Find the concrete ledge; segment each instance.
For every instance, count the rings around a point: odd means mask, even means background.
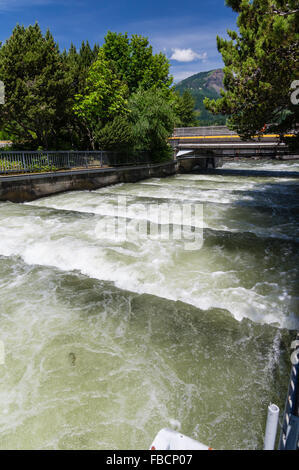
[[[42,197],[67,191],[82,190],[91,190],[114,184],[128,182],[135,182],[149,178],[156,177],[165,177],[173,175],[177,173],[177,163],[173,161],[163,164],[145,165],[130,167],[78,170],[53,173],[7,176],[0,177],[0,201],[23,202],[31,201]]]

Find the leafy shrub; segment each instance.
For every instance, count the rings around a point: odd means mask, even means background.
[[[133,143],[133,137],[132,126],[128,120],[127,116],[119,115],[109,122],[101,129],[97,133],[96,138],[99,144],[100,148],[104,150],[123,151],[127,152]]]
[[[157,162],[172,158],[172,150],[167,141],[173,130],[177,117],[170,101],[163,91],[156,89],[144,90],[140,88],[136,93],[132,95],[129,101],[129,106],[130,112],[129,117],[132,127],[134,145],[134,149],[148,152],[151,156],[152,161]]]

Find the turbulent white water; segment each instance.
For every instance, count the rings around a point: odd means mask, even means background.
[[[147,448],[159,428],[180,421],[182,431],[217,448],[257,448],[261,445],[266,408],[269,400],[283,403],[289,374],[287,352],[292,335],[287,331],[299,328],[297,304],[298,258],[298,180],[294,175],[299,169],[295,162],[239,162],[226,163],[225,169],[270,170],[269,176],[222,174],[191,174],[113,186],[94,191],[69,192],[24,204],[0,203],[0,338],[5,344],[5,364],[0,366],[0,448]],[[180,229],[182,207],[189,204],[203,209],[203,220],[193,221],[195,229],[203,227],[203,244],[198,249],[186,250],[187,229],[183,239],[169,239],[168,234]],[[120,230],[126,229],[126,238],[114,238],[116,215]],[[147,222],[152,222],[153,233],[149,234]],[[285,172],[283,177],[274,171]]]

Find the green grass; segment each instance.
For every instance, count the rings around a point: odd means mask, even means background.
[[[0,172],[8,171],[21,172],[43,172],[56,171],[59,169],[54,166],[51,166],[47,164],[41,164],[37,162],[33,164],[28,168],[24,169],[23,163],[19,161],[9,161],[5,159],[0,159]]]

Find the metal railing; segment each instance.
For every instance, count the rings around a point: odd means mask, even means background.
[[[297,358],[292,366],[284,414],[280,438],[278,450],[299,450],[299,362],[297,362],[299,359],[299,331],[294,342],[294,354]]]
[[[216,136],[229,135],[236,136],[237,134],[236,132],[232,131],[225,126],[204,126],[200,127],[191,127],[179,128],[175,128],[173,133],[173,137],[202,136]]]
[[[0,151],[0,174],[15,173],[20,173],[64,170],[71,169],[94,168],[122,166],[132,165],[149,164],[150,160],[149,155],[145,152],[141,152],[137,154],[128,154],[110,151]]]

